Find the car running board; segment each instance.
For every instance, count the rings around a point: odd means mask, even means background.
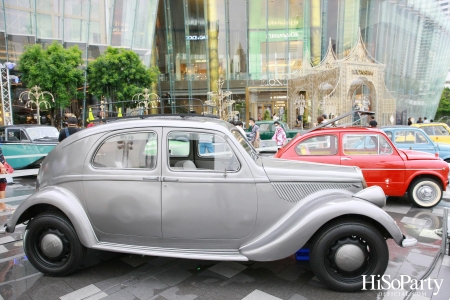
[[[191,249],[163,248],[120,244],[104,242],[100,242],[92,246],[93,249],[116,252],[134,254],[140,255],[157,256],[180,258],[190,259],[211,260],[234,261],[248,261],[248,258],[242,255],[238,251],[232,250],[219,250],[207,249],[209,250]]]

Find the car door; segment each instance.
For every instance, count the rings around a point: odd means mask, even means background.
[[[260,125],[259,123],[259,128],[260,136],[261,140],[270,140],[272,137],[274,133],[274,132],[271,131],[271,124],[269,123],[261,123]]]
[[[112,236],[119,238],[125,236],[158,237],[162,236],[161,227],[161,155],[160,146],[162,128],[151,128],[108,133],[93,146],[88,157],[83,170],[83,184],[85,203],[91,221],[98,234],[100,241],[104,236],[110,241]]]
[[[282,158],[287,159],[292,159],[313,162],[320,163],[335,164],[340,165],[340,157],[338,153],[339,149],[338,146],[338,142],[339,136],[335,134],[315,134],[315,135],[306,137],[298,142],[295,146],[291,147],[285,154],[283,154]]]
[[[366,133],[357,132],[353,133],[340,133],[341,137],[341,165],[354,166],[358,166],[362,171],[366,181],[369,186],[377,185],[381,187],[387,195],[394,196],[401,196],[404,189],[405,165],[403,160],[398,153],[385,136],[377,132],[368,132]]]
[[[395,144],[398,148],[425,152],[435,154],[437,150],[431,140],[423,133],[419,130],[414,130],[407,129],[403,130],[399,130],[395,131],[395,136],[394,138]]]
[[[166,140],[162,147],[164,163],[162,167],[162,229],[164,238],[205,239],[236,239],[243,238],[252,232],[256,220],[257,206],[256,186],[249,167],[237,146],[222,133],[214,131],[192,129],[164,128],[164,135]],[[172,148],[172,141],[181,135],[189,141],[186,150],[174,152]]]
[[[32,143],[31,142],[23,130],[19,128],[6,128],[5,137],[2,147],[3,153],[6,159],[10,165],[14,168],[23,168],[31,164],[37,160],[42,157],[37,146]]]

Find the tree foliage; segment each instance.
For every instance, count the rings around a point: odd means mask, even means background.
[[[450,88],[445,87],[442,93],[440,101],[436,114],[435,119],[437,120],[442,117],[447,116],[449,116],[450,118]]]
[[[265,111],[262,118],[264,119],[262,120],[271,120],[272,118],[270,112],[267,110],[265,110]]]
[[[143,88],[149,88],[152,82],[157,81],[158,71],[156,67],[150,68],[146,68],[136,53],[130,50],[108,47],[105,53],[89,64],[88,73],[89,91],[97,97],[105,96],[113,102],[127,100],[131,100],[134,95],[141,92]]]
[[[53,108],[58,107],[66,107],[70,104],[70,100],[76,97],[77,93],[77,87],[81,86],[84,81],[84,71],[78,67],[82,64],[82,52],[77,45],[66,49],[60,44],[55,41],[44,50],[40,44],[31,45],[26,48],[24,53],[19,57],[19,69],[22,73],[22,80],[26,85],[28,89],[36,85],[41,87],[42,91],[48,91],[53,94],[56,103],[53,103],[47,98]]]

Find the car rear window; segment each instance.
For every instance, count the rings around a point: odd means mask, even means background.
[[[138,133],[129,133],[116,135],[105,140],[98,149],[93,159],[92,164],[95,168],[126,169],[153,169],[156,167],[157,159],[157,134],[154,132],[142,132]]]

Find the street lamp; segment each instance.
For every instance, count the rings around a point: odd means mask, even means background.
[[[136,105],[139,107],[143,105],[146,109],[146,113],[148,113],[149,106],[149,102],[151,104],[151,108],[157,108],[157,105],[160,101],[160,96],[154,93],[149,93],[150,90],[148,88],[144,88],[142,93],[138,93],[134,95],[133,94],[132,101],[138,104]],[[150,99],[151,95],[156,96],[156,103],[153,103],[153,100]],[[143,100],[140,100],[140,97],[143,97]]]
[[[206,106],[216,107],[218,108],[219,118],[226,121],[231,118],[235,119],[233,118],[240,112],[236,111],[232,111],[232,106],[236,101],[227,98],[232,94],[232,91],[223,91],[222,88],[224,81],[223,79],[219,79],[217,82],[218,87],[217,92],[208,92],[207,95],[213,99],[205,101]]]
[[[20,94],[19,99],[23,104],[23,97],[26,93],[28,96],[28,102],[24,105],[27,107],[32,108],[33,103],[35,106],[36,104],[38,120],[38,124],[41,124],[40,115],[40,105],[44,104],[44,108],[48,110],[50,107],[50,103],[46,100],[45,99],[45,95],[49,95],[51,98],[53,102],[55,102],[53,96],[50,92],[46,91],[41,91],[40,87],[36,85],[37,86],[31,87],[29,91],[25,91]],[[33,96],[34,100],[30,97]]]

